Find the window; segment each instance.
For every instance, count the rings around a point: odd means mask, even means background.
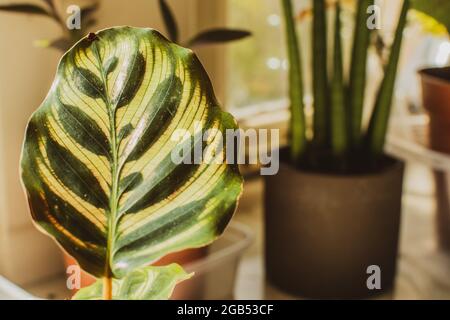
[[[269,100],[275,100],[284,97],[287,86],[286,72],[287,68],[287,61],[285,55],[285,48],[282,17],[280,15],[280,8],[279,1],[267,0],[228,0],[228,25],[233,27],[251,30],[253,34],[252,38],[230,45],[228,49],[227,105],[232,109],[237,109],[256,104]]]

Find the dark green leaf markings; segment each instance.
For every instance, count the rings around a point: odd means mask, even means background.
[[[59,119],[67,133],[78,143],[88,150],[98,155],[101,155],[106,157],[110,157],[110,148],[109,139],[95,121],[79,108],[72,106],[58,103],[57,111]]]
[[[132,63],[128,76],[127,80],[118,95],[113,102],[118,108],[120,108],[128,104],[133,99],[140,87],[145,74],[145,59],[140,52],[137,52]]]
[[[73,79],[74,83],[78,90],[90,97],[95,99],[104,97],[104,86],[102,82],[94,73],[89,70],[82,68],[75,68],[73,75]]]

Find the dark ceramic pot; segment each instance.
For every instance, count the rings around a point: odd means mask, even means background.
[[[281,158],[280,169],[277,175],[265,177],[265,254],[266,276],[269,282],[276,287],[289,293],[309,298],[341,299],[350,298],[363,298],[389,291],[393,286],[395,276],[398,247],[404,164],[394,161],[382,171],[374,174],[342,176],[303,172],[293,167]],[[368,268],[374,265],[380,268],[381,289],[370,290],[367,285],[368,278],[372,275],[372,270],[368,275]]]

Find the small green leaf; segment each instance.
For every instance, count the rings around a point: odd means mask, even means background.
[[[175,17],[170,8],[165,0],[160,0],[159,3],[160,8],[162,16],[163,16],[164,23],[168,33],[169,33],[169,39],[174,42],[178,42],[178,28],[177,23]]]
[[[187,45],[189,47],[204,45],[209,44],[223,43],[228,42],[239,40],[250,36],[252,34],[245,30],[232,29],[224,28],[218,28],[216,29],[212,29],[204,31],[198,34],[189,41]]]
[[[133,271],[122,279],[113,279],[112,290],[113,300],[167,300],[171,295],[174,289],[177,284],[192,277],[193,274],[187,274],[178,264],[171,264],[171,265],[160,267],[153,266],[140,268]],[[102,300],[103,282],[100,278],[95,283],[88,287],[80,289],[73,297],[73,300]]]
[[[21,13],[37,15],[44,15],[49,16],[49,13],[43,8],[39,6],[31,4],[8,4],[6,5],[0,5],[0,11],[6,11],[10,12]]]
[[[407,20],[407,13],[410,7],[410,0],[404,0],[402,9],[396,31],[388,63],[385,69],[385,75],[378,92],[372,116],[369,125],[366,138],[371,153],[375,156],[380,156],[383,152],[393,98],[398,64],[400,56],[403,37],[403,33]]]

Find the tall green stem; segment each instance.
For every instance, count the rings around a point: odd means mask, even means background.
[[[291,0],[282,0],[282,4],[285,21],[286,36],[289,62],[289,91],[291,111],[290,132],[290,146],[291,158],[294,163],[298,162],[304,152],[306,147],[305,122],[303,96],[303,85],[301,59],[299,48],[298,38],[293,17]]]
[[[388,125],[392,102],[395,84],[398,63],[400,56],[404,28],[406,27],[407,15],[410,5],[410,0],[405,0],[403,4],[392,47],[388,63],[385,70],[385,74],[377,96],[376,102],[369,126],[367,137],[370,151],[375,157],[380,156],[383,152]]]
[[[374,0],[359,0],[358,5],[355,26],[350,74],[348,94],[351,118],[351,123],[350,127],[352,143],[354,147],[358,147],[360,145],[362,138],[362,130],[361,130],[363,111],[366,82],[366,73],[368,50],[370,42],[370,37],[371,31],[367,25],[368,17],[368,7],[374,4]]]
[[[329,117],[330,117],[328,105],[329,100],[328,95],[327,54],[327,42],[326,19],[326,7],[325,0],[314,0],[313,3],[313,82],[314,108],[314,139],[317,146],[324,147],[328,144],[329,136]]]
[[[332,90],[331,103],[332,107],[331,114],[331,141],[333,152],[337,155],[341,155],[347,151],[348,145],[348,140],[346,118],[346,112],[344,94],[343,65],[342,56],[341,29],[340,14],[341,12],[340,1],[336,1],[335,31],[334,36],[334,50],[333,63],[334,67],[332,83]]]

